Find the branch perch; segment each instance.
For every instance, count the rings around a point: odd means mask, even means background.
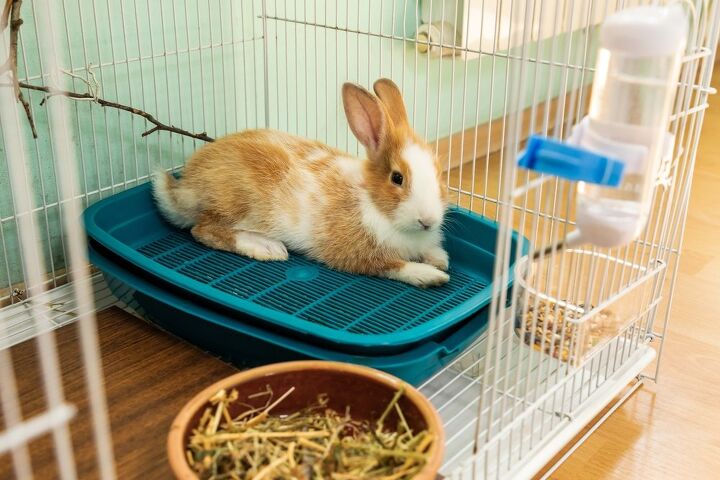
[[[24,21],[20,16],[20,12],[22,0],[6,0],[0,19],[0,32],[3,32],[8,25],[10,26],[10,49],[8,58],[4,64],[0,67],[0,75],[10,70],[16,99],[22,104],[32,131],[33,138],[37,138],[37,132],[30,106],[19,87],[17,68],[17,49],[19,30]]]
[[[97,85],[93,88],[89,81],[82,80],[88,85],[89,93],[80,93],[62,90],[46,86],[27,83],[18,81],[17,68],[17,48],[19,29],[23,22],[20,16],[20,8],[23,0],[7,0],[0,15],[0,34],[10,25],[10,50],[8,59],[0,66],[0,75],[10,70],[12,78],[12,85],[0,85],[0,87],[13,87],[17,99],[23,106],[33,134],[33,138],[37,138],[37,133],[30,106],[22,93],[22,89],[46,92],[46,95],[39,105],[43,106],[49,97],[58,95],[78,100],[90,100],[104,107],[108,107],[126,111],[135,115],[142,117],[155,126],[141,134],[143,138],[157,131],[167,131],[207,142],[213,142],[214,138],[208,136],[206,132],[195,133],[170,125],[162,123],[151,114],[136,108],[101,98],[97,96],[99,89]],[[65,72],[74,77],[73,73]]]
[[[85,100],[91,100],[104,107],[108,107],[123,110],[144,118],[155,126],[141,135],[144,137],[157,131],[166,131],[186,136],[208,142],[213,142],[214,138],[208,136],[206,132],[194,133],[188,131],[171,125],[167,125],[159,121],[151,114],[136,108],[100,98],[96,97],[89,93],[80,93],[55,89],[50,87],[35,85],[24,82],[19,82],[19,88],[44,92],[51,96],[59,95],[74,99]],[[43,100],[44,103],[48,97]]]

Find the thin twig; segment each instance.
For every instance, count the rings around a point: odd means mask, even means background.
[[[60,95],[73,99],[87,100],[91,100],[104,107],[108,107],[123,110],[144,118],[155,126],[142,134],[143,137],[160,130],[179,134],[207,142],[213,142],[214,138],[208,136],[206,132],[194,133],[188,131],[171,125],[167,125],[159,121],[151,114],[136,108],[100,98],[96,97],[89,93],[80,93],[56,89],[45,86],[31,84],[24,82],[19,82],[19,88],[44,92],[49,95],[45,97]]]
[[[20,13],[22,0],[6,0],[0,19],[0,32],[4,31],[9,23],[10,29],[10,48],[8,58],[0,68],[0,76],[9,70],[11,74],[16,99],[22,104],[32,131],[33,139],[38,137],[34,120],[30,106],[23,94],[19,86],[17,68],[17,55],[19,30],[23,22]]]
[[[32,115],[31,108],[28,102],[24,97],[20,90],[18,90],[17,99],[22,105],[28,119],[32,132],[33,138],[38,138],[36,127],[34,121],[34,119]]]
[[[12,78],[12,85],[0,85],[0,87],[13,87],[17,99],[23,106],[34,138],[38,137],[35,124],[30,105],[23,95],[22,89],[41,91],[47,94],[40,103],[42,107],[49,97],[59,95],[78,100],[90,100],[102,106],[123,110],[142,117],[155,126],[143,133],[142,138],[158,131],[167,131],[211,143],[215,140],[205,132],[195,133],[170,125],[166,125],[158,120],[151,114],[133,107],[99,98],[99,86],[92,72],[88,69],[88,73],[93,81],[80,78],[88,87],[89,93],[80,93],[62,90],[40,85],[35,85],[18,81],[17,64],[18,38],[20,27],[23,23],[20,13],[22,0],[6,0],[0,18],[0,33],[10,25],[10,46],[9,57],[0,67],[0,74],[10,71]],[[70,72],[64,73],[79,78]]]
[[[157,126],[156,126],[147,131],[142,133],[141,136],[144,137],[145,137],[159,130],[161,128]]]

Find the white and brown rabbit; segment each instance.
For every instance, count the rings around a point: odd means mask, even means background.
[[[446,208],[446,191],[442,183],[440,165],[432,150],[410,127],[400,91],[390,79],[379,79],[374,85],[375,96],[357,85],[345,84],[342,90],[345,112],[353,133],[367,149],[367,159],[359,159],[321,143],[270,130],[249,130],[224,137],[199,149],[188,162],[181,179],[177,180],[164,172],[154,177],[154,194],[160,210],[170,222],[182,228],[190,227],[195,239],[210,247],[234,252],[259,260],[287,260],[288,249],[302,253],[335,269],[352,273],[384,277],[423,287],[437,286],[448,282],[448,255],[442,247],[441,226]]]

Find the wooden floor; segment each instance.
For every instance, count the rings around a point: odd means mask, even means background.
[[[646,386],[629,399],[552,477],[557,479],[632,478],[720,478],[720,336],[717,332],[720,327],[720,134],[720,99],[712,99],[716,105],[708,111],[696,170],[680,271],[662,369],[660,383]],[[99,330],[119,479],[157,479],[170,477],[165,454],[165,436],[172,419],[182,405],[200,388],[233,372],[233,368],[115,309],[100,314]],[[57,336],[68,400],[79,407],[79,416],[71,425],[80,478],[96,478],[93,444],[89,427],[81,363],[78,352],[76,327],[71,325],[60,330]],[[13,348],[12,355],[18,369],[24,414],[30,416],[43,408],[34,343],[26,343]],[[36,479],[56,478],[48,437],[32,443]],[[12,478],[9,456],[0,456],[0,479]],[[716,69],[715,86],[720,88],[720,69]]]
[[[161,331],[114,307],[99,315],[99,334],[117,467],[118,479],[143,479],[150,480],[171,478],[165,450],[166,436],[173,418],[184,404],[202,388],[236,371],[234,368]],[[72,424],[72,435],[80,479],[97,478],[92,437],[81,360],[79,356],[76,324],[59,329],[57,339],[67,400],[79,407],[77,418]],[[43,409],[42,393],[38,390],[40,373],[34,342],[26,342],[10,349],[17,369],[19,388],[25,416],[37,413]],[[57,479],[50,437],[46,436],[31,445],[35,479]],[[0,456],[0,479],[13,478],[9,456]]]

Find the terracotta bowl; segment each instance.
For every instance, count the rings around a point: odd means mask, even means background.
[[[299,361],[271,365],[241,372],[220,381],[203,390],[185,405],[173,422],[169,433],[167,446],[170,465],[176,477],[182,480],[196,479],[197,477],[186,461],[185,450],[193,429],[197,426],[202,413],[208,405],[208,399],[221,389],[237,389],[242,397],[264,391],[268,384],[277,397],[294,386],[296,390],[273,410],[273,414],[288,414],[313,404],[321,392],[329,395],[329,407],[341,412],[349,405],[353,419],[374,421],[380,416],[398,389],[402,387],[405,392],[399,403],[410,427],[415,431],[426,429],[435,435],[436,440],[431,447],[429,460],[424,469],[416,476],[415,480],[434,480],[441,465],[444,447],[444,435],[440,417],[429,401],[410,385],[392,376],[373,369],[342,363],[315,361]],[[394,412],[385,420],[388,427],[393,428],[398,419]],[[257,398],[255,408],[264,405],[265,398]],[[233,416],[248,408],[238,405],[236,412],[230,412]],[[250,400],[245,399],[244,402],[252,404]]]

